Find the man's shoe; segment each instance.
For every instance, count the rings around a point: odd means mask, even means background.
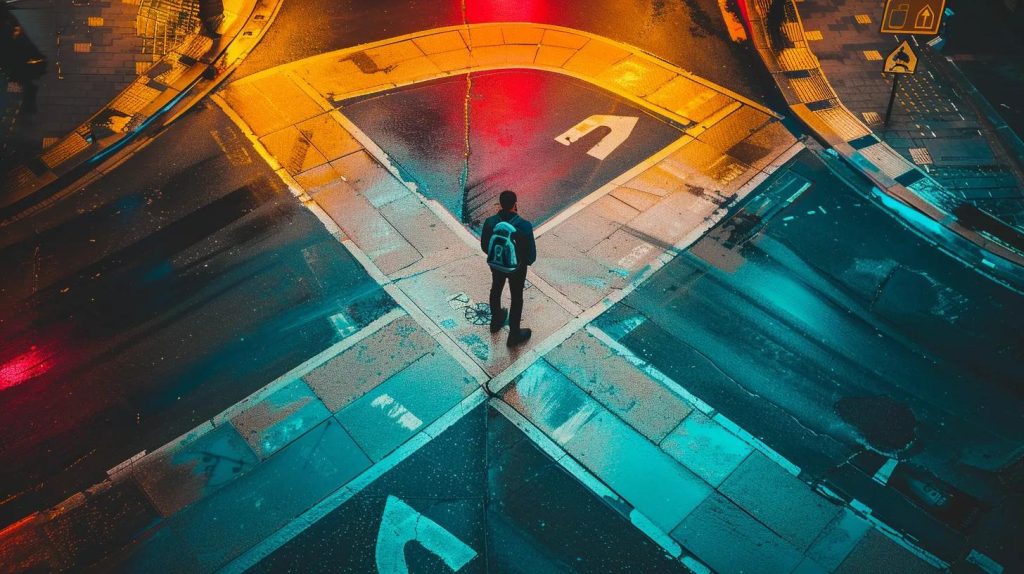
[[[490,329],[491,333],[496,333],[501,330],[505,323],[507,316],[507,309],[501,308],[496,316],[492,316],[492,319],[490,325]]]
[[[515,346],[520,344],[530,339],[532,335],[532,330],[528,328],[523,329],[519,329],[518,333],[510,333],[510,334],[507,340],[507,346]]]

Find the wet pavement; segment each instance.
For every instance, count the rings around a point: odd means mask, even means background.
[[[340,110],[381,147],[407,180],[413,182],[424,196],[436,200],[477,234],[484,220],[498,209],[498,194],[508,188],[519,195],[520,214],[538,226],[683,135],[681,127],[584,82],[549,72],[526,70],[509,70],[463,75],[393,91],[341,105]],[[596,128],[568,143],[566,133],[590,119]],[[613,116],[625,126],[599,126],[597,116]],[[613,148],[598,148],[606,138],[620,144]]]
[[[320,223],[296,202],[225,116],[214,107],[197,111],[101,181],[89,185],[52,208],[5,227],[0,259],[7,272],[0,298],[0,368],[3,374],[0,399],[0,501],[0,522],[8,523],[33,510],[49,506],[105,477],[105,471],[142,450],[155,449],[390,309],[394,304]]]
[[[284,4],[271,30],[236,73],[238,77],[321,53],[438,27],[467,23],[498,22],[531,22],[556,25],[583,30],[635,46],[720,85],[781,109],[784,104],[756,53],[749,44],[730,41],[717,0],[686,0],[678,2],[625,3],[608,0],[588,3],[586,10],[572,4],[535,0],[516,2],[494,2],[483,0],[385,0],[369,3],[350,3],[342,10],[328,0],[296,0]]]
[[[730,41],[712,0],[565,9],[548,3],[388,2],[339,9],[315,0],[288,1],[265,40],[215,102],[199,108],[105,178],[4,229],[0,259],[12,272],[0,296],[0,372],[0,467],[0,527],[106,478],[105,470],[144,449],[151,451],[58,511],[2,531],[0,553],[22,551],[21,534],[54,556],[29,558],[119,571],[396,572],[683,572],[680,555],[718,571],[863,571],[883,563],[891,572],[934,572],[935,559],[963,560],[965,538],[1012,568],[1019,480],[1021,337],[1005,318],[1023,314],[1024,298],[936,249],[873,204],[855,176],[831,172],[808,152],[771,175],[799,147],[766,110],[608,43],[515,26],[451,30],[256,76],[257,71],[335,49],[449,24],[529,20],[571,26],[632,44],[758,101],[775,102],[775,90],[752,49]],[[472,230],[505,187],[520,192],[524,215],[549,227],[526,297],[535,340],[517,350],[485,332],[485,263],[464,228],[428,204],[434,199]],[[459,54],[496,31],[506,59],[557,68],[573,60],[581,77],[613,85],[617,96],[570,76],[532,70],[455,72]],[[674,122],[644,110],[621,94],[664,107]],[[565,41],[560,65],[540,60]],[[604,186],[607,193],[584,207],[578,201]],[[619,119],[589,132],[594,115]],[[625,144],[601,148],[619,129]]]
[[[483,404],[344,504],[270,554],[249,572],[431,572],[456,571],[460,573],[499,572],[564,573],[642,572],[646,573],[689,572],[685,567],[636,530],[622,515],[574,478],[532,442],[502,414]],[[399,556],[408,569],[399,567]]]
[[[1012,476],[1022,438],[1019,421],[1020,334],[1004,317],[1024,313],[1024,297],[937,251],[829,173],[807,154],[752,197],[746,206],[596,322],[622,343],[813,475],[847,484],[858,497],[878,484],[858,482],[845,474],[855,466],[870,479],[890,456],[915,477],[917,488],[902,488],[905,498],[941,524],[918,524],[894,498],[875,508],[877,515],[924,538],[945,541],[946,528],[966,532],[985,529],[988,509],[1008,503],[1014,495]],[[970,508],[947,512],[953,497]]]

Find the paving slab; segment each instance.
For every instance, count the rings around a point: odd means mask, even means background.
[[[230,422],[258,456],[262,459],[267,458],[330,416],[330,412],[304,381],[295,380],[230,418]]]
[[[588,308],[596,304],[608,294],[610,286],[615,279],[611,269],[586,256],[561,237],[561,226],[537,238],[538,259],[533,268],[537,275],[560,292],[571,301],[583,308]]]
[[[777,464],[760,453],[754,453],[739,466],[720,487],[720,492],[802,551],[807,549],[833,519],[840,513],[841,509],[817,494],[804,483]]]
[[[325,113],[295,125],[297,128],[327,160],[334,160],[361,150],[362,146],[339,122],[332,113]]]
[[[752,447],[700,412],[691,412],[660,444],[661,448],[689,469],[713,486],[718,487],[746,458],[752,451]]]
[[[588,257],[609,268],[611,272],[609,286],[614,289],[621,289],[633,281],[645,271],[649,263],[658,257],[667,249],[672,246],[671,242],[661,241],[660,238],[639,232],[630,226],[614,233],[587,253]]]
[[[576,333],[560,345],[545,355],[545,360],[606,407],[655,443],[661,442],[693,410],[682,399],[648,376],[589,333],[584,330]]]
[[[711,487],[659,449],[646,438],[609,411],[602,410],[583,424],[564,446],[565,450],[664,531],[668,533],[712,493]]]
[[[600,404],[574,384],[564,375],[543,359],[535,362],[522,373],[513,384],[506,387],[502,394],[502,399],[528,419],[550,438],[563,446],[574,437],[580,427],[602,410]]]
[[[260,141],[266,148],[292,176],[327,163],[327,158],[314,147],[305,134],[294,126],[289,126],[261,137]]]
[[[871,530],[863,538],[835,572],[837,574],[933,574],[941,571],[913,554],[909,551],[876,530]]]
[[[848,509],[844,509],[826,528],[808,550],[806,554],[807,558],[829,572],[835,571],[863,538],[872,528],[871,524],[866,520],[856,515]]]
[[[391,274],[420,260],[422,256],[379,212],[366,198],[344,182],[336,181],[322,187],[313,199],[385,274]]]
[[[789,574],[802,559],[801,554],[784,540],[720,494],[713,493],[691,513],[671,533],[682,545],[715,571],[724,573]]]
[[[487,372],[492,376],[501,372],[526,351],[567,323],[572,317],[553,300],[528,282],[524,294],[523,327],[533,328],[533,337],[528,343],[512,348],[506,347],[507,327],[495,334],[488,330],[490,315],[488,303],[491,275],[482,252],[470,259],[454,261],[439,268],[403,280],[400,284],[402,291],[458,345],[462,348]],[[506,287],[502,307],[508,307],[509,295]]]
[[[211,572],[270,534],[369,467],[371,463],[337,421],[331,417],[262,463],[245,477],[162,523],[146,542],[124,557],[114,569],[140,572],[185,573]]]
[[[419,262],[402,270],[403,275],[418,273],[439,267],[451,262],[468,258],[478,253],[433,213],[417,195],[409,194],[404,197],[395,200],[382,207],[380,212],[384,217],[423,257]]]
[[[331,162],[331,166],[346,179],[346,183],[367,199],[373,207],[379,208],[391,202],[411,195],[409,189],[399,181],[364,150],[359,151],[346,155]]]
[[[381,384],[372,391],[339,412],[336,417],[373,461],[378,461],[454,406],[478,387],[474,379],[448,354],[439,350],[425,355]]]
[[[645,211],[654,205],[661,199],[662,195],[657,195],[628,187],[623,185],[610,192],[609,196],[618,200],[639,212]]]
[[[259,460],[233,426],[227,425],[212,428],[207,424],[179,440],[165,446],[138,461],[132,471],[132,476],[146,493],[161,515],[170,516],[190,504],[217,490],[255,467]]]
[[[329,410],[336,412],[361,397],[384,381],[414,362],[421,357],[437,348],[437,342],[411,318],[406,315],[397,319],[302,377]]]
[[[323,108],[308,95],[290,78],[283,74],[274,74],[252,79],[248,82],[232,83],[223,92],[225,100],[243,117],[256,136],[260,137],[306,120],[324,113]]]
[[[616,231],[638,214],[639,210],[609,194],[602,197],[590,204],[555,227],[550,231],[555,233],[564,241],[580,252],[587,252]]]

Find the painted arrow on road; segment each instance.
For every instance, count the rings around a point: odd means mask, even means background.
[[[638,117],[607,115],[592,115],[555,138],[560,144],[568,146],[602,125],[611,129],[610,133],[606,134],[598,143],[589,150],[587,154],[600,160],[604,159],[630,136],[639,119]]]
[[[477,555],[475,551],[454,535],[401,500],[393,496],[388,496],[377,537],[376,552],[376,564],[379,574],[410,574],[405,556],[405,546],[410,542],[414,541],[430,552],[441,558],[453,572],[457,572]]]

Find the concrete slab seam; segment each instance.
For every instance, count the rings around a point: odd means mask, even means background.
[[[630,514],[623,517],[630,520],[631,524],[639,530],[675,559],[680,559],[683,554],[682,547],[665,532],[660,529],[647,517],[608,486],[598,477],[584,467],[568,453],[553,441],[524,416],[502,400],[494,396],[488,403],[520,430],[536,445],[572,476],[589,490],[601,498],[614,500],[623,508],[630,508]]]
[[[447,228],[458,236],[464,243],[475,251],[479,250],[479,241],[462,223],[457,221],[454,216],[438,202],[423,195],[415,183],[402,179],[400,170],[394,165],[389,155],[361,129],[339,110],[336,118],[342,126],[364,149],[380,166],[390,173],[392,177],[413,194],[436,216],[445,224]]]
[[[352,255],[375,281],[469,373],[482,385],[490,378],[478,364],[474,361],[431,320],[366,254],[355,242],[348,238],[333,219],[312,200],[302,201]],[[239,127],[264,159],[276,163],[245,121],[225,100],[215,95],[215,101]],[[275,172],[283,179],[296,197],[309,196],[300,184],[289,174],[279,167]],[[309,84],[293,76],[293,81],[297,81],[300,88]],[[351,127],[355,128],[354,124],[348,122]]]
[[[486,401],[487,396],[482,389],[477,389],[419,433],[405,442],[379,462],[375,464],[260,542],[252,546],[218,570],[218,574],[240,574],[251,568],[346,502],[460,420],[473,409]]]
[[[697,398],[678,383],[634,354],[630,350],[595,326],[588,325],[587,330],[633,364],[643,369],[646,374],[666,385],[666,387],[685,399],[694,401],[692,404],[740,439],[796,477],[800,475],[801,469],[762,441],[745,430],[706,403]],[[871,509],[855,500],[847,502],[837,496],[829,489],[830,496],[818,491],[820,485],[813,485],[806,485],[824,498],[838,501],[873,524],[879,531],[918,557],[937,567],[945,568],[949,565],[933,554],[919,547],[893,528],[875,517]]]
[[[401,307],[392,309],[353,334],[338,342],[279,377],[272,382],[233,405],[211,419],[215,426],[219,426],[249,406],[262,400],[293,381],[298,379],[376,333],[396,320],[407,314]]]

